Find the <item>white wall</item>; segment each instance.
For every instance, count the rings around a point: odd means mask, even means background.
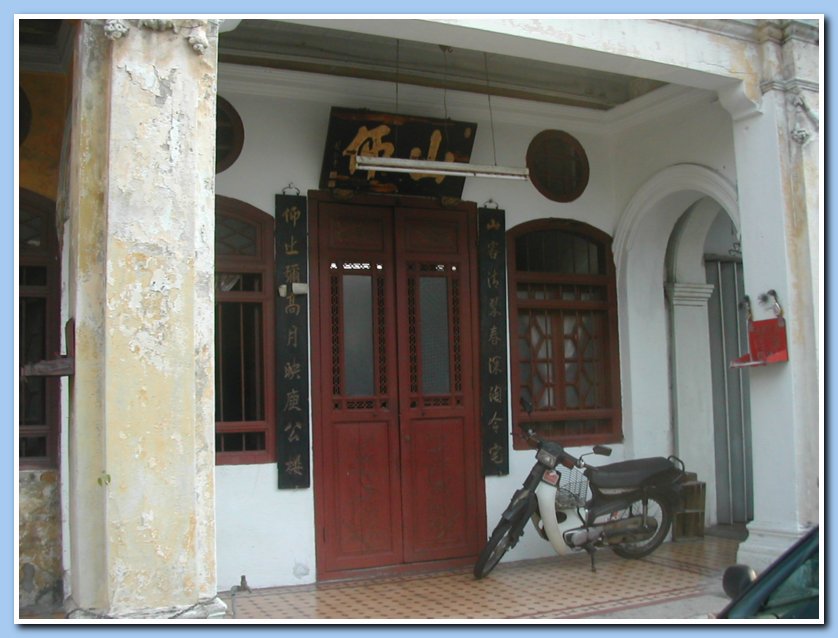
[[[311,583],[316,580],[313,489],[279,491],[276,462],[262,465],[222,465],[216,467],[216,487],[218,586],[222,592],[239,583],[242,574],[253,588]],[[218,93],[233,105],[244,122],[245,140],[241,155],[233,165],[216,178],[216,194],[240,199],[271,215],[275,214],[275,195],[292,182],[304,194],[310,189],[317,189],[330,105],[311,102],[300,104],[284,98],[242,95],[224,91],[223,82]]]
[[[702,166],[718,173],[731,182],[735,182],[735,160],[730,116],[722,107],[713,93],[707,92],[702,95],[698,93],[694,102],[678,109],[656,113],[645,122],[622,131],[614,138],[613,159],[618,169],[614,173],[614,198],[615,204],[621,212],[641,185],[665,167],[688,163]]]
[[[497,164],[523,167],[528,143],[541,129],[563,129],[579,139],[589,156],[591,178],[587,189],[577,201],[561,205],[545,198],[528,182],[467,178],[462,198],[481,205],[490,199],[506,210],[508,228],[537,217],[575,218],[613,234],[628,201],[646,180],[670,164],[689,162],[705,165],[730,176],[733,170],[731,132],[723,110],[705,94],[666,90],[636,105],[608,115],[552,105],[526,105],[515,100],[492,98]],[[274,215],[274,196],[292,182],[303,194],[318,187],[330,106],[360,107],[395,112],[394,86],[384,83],[221,65],[218,93],[236,107],[245,125],[245,143],[241,156],[231,168],[217,176],[216,193],[242,200]],[[253,587],[307,583],[315,580],[314,515],[314,488],[296,491],[277,490],[275,464],[256,466],[219,466],[216,471],[219,590],[229,589],[244,573]],[[631,411],[624,414],[627,443],[639,436],[648,437],[650,453],[669,455],[668,378],[666,359],[644,368],[642,382],[627,383],[626,375],[634,370],[630,357],[645,358],[647,353],[623,351],[623,394],[629,388],[637,395],[634,404],[653,416],[641,425],[634,423]],[[636,325],[648,325],[643,338],[657,345],[657,353],[666,351],[665,310],[663,302],[663,262],[669,229],[663,235],[658,256],[632,275],[649,281],[650,298],[631,319]],[[448,92],[445,98],[449,118],[479,123],[472,158],[477,163],[494,164],[488,103],[485,97]],[[511,451],[509,476],[486,480],[488,531],[532,465],[533,453]],[[439,91],[402,86],[399,112],[443,118],[443,94]],[[530,531],[508,558],[518,559],[551,554],[550,546]],[[625,457],[624,445],[616,445],[611,462]],[[656,102],[681,112],[664,114]],[[632,130],[623,130],[623,121],[632,124]]]
[[[619,169],[614,172],[615,205],[622,213],[614,230],[618,275],[624,432],[628,446],[627,455],[638,456],[675,452],[669,385],[670,381],[666,302],[664,291],[666,247],[677,221],[688,208],[706,195],[720,195],[715,190],[733,191],[735,181],[731,121],[718,102],[708,97],[705,101],[699,101],[675,112],[658,114],[651,122],[626,130],[615,139],[614,160]]]
[[[253,588],[311,583],[316,577],[312,490],[277,490],[277,465],[273,464],[216,466],[217,559],[219,591],[226,591],[239,583],[242,575],[246,576],[248,584]]]

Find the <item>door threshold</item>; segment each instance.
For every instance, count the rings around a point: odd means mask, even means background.
[[[318,572],[317,583],[334,583],[405,577],[418,577],[450,571],[457,571],[472,567],[477,559],[477,555],[470,557],[393,565],[378,567],[335,571],[324,574]]]

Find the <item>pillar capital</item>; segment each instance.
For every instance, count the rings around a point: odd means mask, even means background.
[[[666,287],[668,296],[674,306],[694,306],[706,308],[707,302],[712,295],[715,288],[712,284],[684,283],[669,283]]]
[[[731,116],[734,122],[740,122],[756,116],[761,113],[761,106],[760,102],[755,100],[747,94],[746,87],[744,82],[736,82],[718,90],[719,101],[723,107]]]
[[[171,20],[161,19],[106,19],[104,23],[104,31],[107,38],[114,41],[120,40],[128,35],[132,29],[143,29],[158,32],[172,32],[182,36],[197,54],[204,55],[210,46],[209,39],[218,32],[219,20],[185,19],[175,19]]]

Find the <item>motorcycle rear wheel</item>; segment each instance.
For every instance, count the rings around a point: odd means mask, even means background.
[[[488,541],[480,553],[474,567],[473,574],[476,579],[481,579],[490,573],[508,550],[515,546],[523,528],[520,521],[512,521],[501,519]]]
[[[647,515],[657,523],[657,529],[653,536],[646,540],[635,542],[629,542],[612,545],[611,549],[618,555],[624,558],[635,559],[649,555],[662,543],[669,531],[672,520],[672,511],[668,502],[654,495],[650,495],[647,500],[648,504]],[[616,519],[640,515],[643,511],[643,500],[638,500],[620,512]]]

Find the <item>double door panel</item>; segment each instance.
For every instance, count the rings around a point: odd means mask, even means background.
[[[319,382],[317,389],[317,451],[318,570],[323,578],[353,570],[470,557],[480,550],[482,509],[478,430],[471,363],[473,359],[470,252],[473,215],[468,211],[435,211],[389,207],[321,203],[316,208],[318,279]]]

